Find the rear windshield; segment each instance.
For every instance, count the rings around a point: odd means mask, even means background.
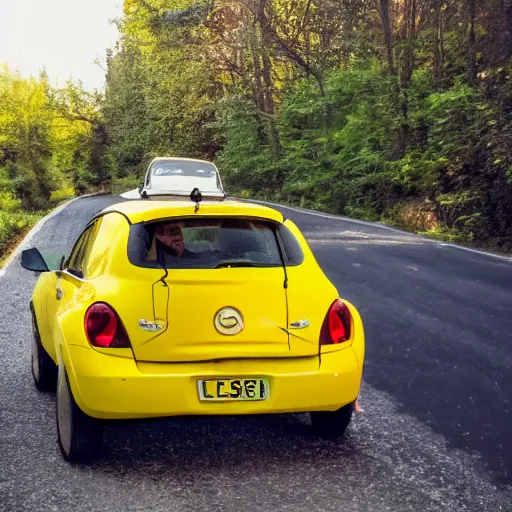
[[[151,174],[154,176],[181,176],[203,178],[210,178],[218,175],[216,169],[212,164],[207,163],[190,161],[157,161],[152,164],[151,169]]]
[[[149,185],[151,189],[166,191],[185,191],[189,193],[195,188],[199,188],[200,192],[217,192],[221,190],[220,178],[216,169],[212,164],[192,161],[157,161],[152,164]]]
[[[162,220],[155,222],[131,225],[130,232],[128,254],[131,263],[137,266],[152,268],[163,266],[168,269],[187,268],[259,267],[273,267],[282,266],[282,258],[287,266],[298,265],[303,262],[303,253],[296,239],[285,226],[265,220],[249,218],[228,218],[224,217]]]

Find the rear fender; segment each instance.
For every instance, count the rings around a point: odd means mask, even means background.
[[[92,350],[106,355],[124,358],[133,359],[133,353],[131,348],[104,348],[94,347],[90,344],[85,332],[84,325],[84,320],[87,309],[93,301],[88,302],[66,310],[59,315],[55,324],[54,337],[57,354],[56,360],[59,364],[64,358],[63,354],[66,354],[66,347],[70,345],[82,347],[86,350]]]
[[[288,285],[287,292],[288,296],[289,324],[288,328],[291,335],[290,344],[298,346],[300,337],[304,341],[300,350],[311,352],[312,347],[306,348],[306,344],[313,345],[318,354],[320,333],[323,322],[331,304],[339,296],[338,292],[319,266],[306,240],[298,228],[291,220],[287,219],[284,224],[297,240],[304,254],[304,261],[299,265],[287,267]],[[293,323],[308,322],[308,327],[298,329],[293,327]]]

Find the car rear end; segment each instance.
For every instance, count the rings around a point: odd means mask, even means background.
[[[183,196],[188,197],[195,188],[199,189],[204,196],[222,198],[226,195],[224,191],[220,174],[217,168],[213,163],[201,160],[181,158],[156,158],[150,163],[147,173],[144,186],[141,191],[142,197],[147,198],[162,196],[175,197]]]
[[[302,235],[293,223],[274,210],[263,208],[252,211],[242,206],[210,207],[205,203],[196,213],[191,206],[188,214],[169,207],[168,213],[131,223],[119,217],[112,243],[114,249],[105,274],[94,280],[95,297],[83,303],[84,330],[63,348],[63,358],[70,369],[70,384],[79,407],[90,416],[98,418],[134,418],[181,415],[253,414],[322,411],[335,411],[355,401],[359,392],[364,358],[364,336],[362,322],[356,309],[347,301],[339,299],[337,291],[322,272]],[[155,228],[162,222],[179,224],[189,251],[187,258],[168,255],[148,257],[155,239]]]

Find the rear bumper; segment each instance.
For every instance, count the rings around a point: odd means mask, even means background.
[[[317,357],[294,359],[261,359],[198,363],[174,363],[168,364],[138,363],[132,359],[109,356],[89,348],[69,345],[64,350],[63,356],[74,397],[79,407],[90,416],[106,419],[121,419],[187,415],[228,415],[303,412],[318,410],[334,410],[357,399],[361,382],[362,368],[352,347],[322,355],[321,360]],[[201,402],[198,397],[197,380],[205,377],[259,377],[267,379],[270,385],[270,397],[264,401],[215,402]]]

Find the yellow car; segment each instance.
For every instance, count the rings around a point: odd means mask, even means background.
[[[56,265],[34,248],[22,252],[22,267],[40,273],[30,304],[33,322],[32,370],[36,388],[42,391],[56,390],[57,429],[60,448],[65,459],[72,462],[87,461],[101,448],[102,420],[148,418],[181,415],[228,415],[310,412],[313,430],[322,437],[336,438],[342,435],[349,424],[360,389],[364,358],[364,333],[360,316],[354,306],[342,298],[318,265],[304,237],[294,223],[275,210],[264,206],[236,201],[137,200],[119,203],[104,210],[93,218],[77,240],[68,258]]]

